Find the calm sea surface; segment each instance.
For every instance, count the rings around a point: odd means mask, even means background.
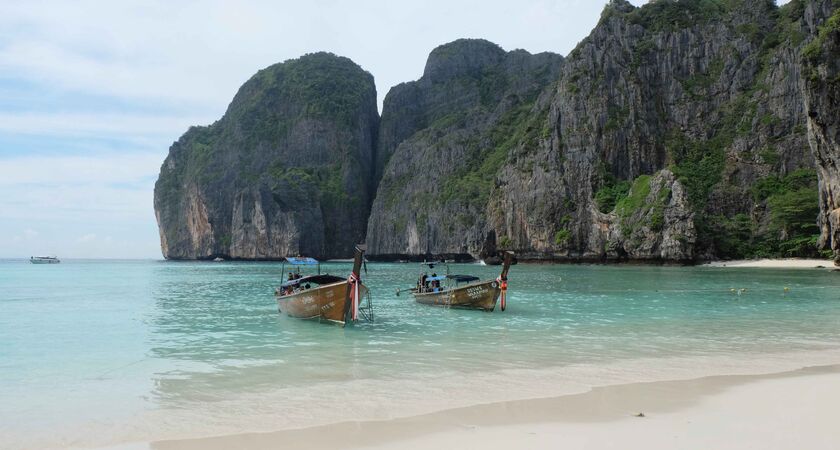
[[[382,419],[477,403],[579,392],[596,385],[731,373],[752,373],[792,369],[807,365],[840,363],[840,273],[823,270],[794,270],[687,267],[568,265],[516,265],[510,271],[508,311],[491,313],[433,308],[415,304],[410,295],[395,296],[395,288],[411,286],[421,269],[418,264],[369,264],[364,280],[373,291],[375,321],[346,328],[280,316],[272,293],[280,274],[280,263],[183,263],[152,261],[65,261],[58,265],[32,265],[24,260],[0,260],[0,448],[89,447],[127,442],[299,427],[352,419]],[[494,278],[499,268],[457,263],[451,271]],[[327,263],[322,271],[346,275],[350,263]]]

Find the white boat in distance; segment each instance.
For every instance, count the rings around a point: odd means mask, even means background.
[[[33,264],[56,264],[61,262],[57,257],[53,256],[41,256],[39,257],[30,257],[30,262]]]

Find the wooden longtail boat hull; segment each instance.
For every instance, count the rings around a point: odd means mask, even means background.
[[[316,319],[345,324],[345,305],[348,282],[344,281],[310,289],[294,294],[282,296],[276,296],[279,310],[291,317],[306,319]],[[359,285],[360,299],[366,296],[368,289],[363,285]]]
[[[487,311],[494,311],[501,291],[498,281],[483,281],[469,284],[452,289],[439,292],[414,293],[415,300],[421,304],[447,307],[463,309],[475,309]]]

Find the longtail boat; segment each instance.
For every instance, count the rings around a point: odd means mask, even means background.
[[[500,307],[503,312],[506,308],[507,284],[507,276],[513,256],[512,252],[505,252],[502,273],[494,280],[481,280],[477,277],[468,275],[449,275],[449,268],[446,264],[446,275],[442,275],[423,273],[418,280],[416,287],[409,289],[413,294],[416,302],[427,305],[466,309],[476,309],[490,312],[494,310],[498,301],[501,300]],[[446,263],[423,263],[432,269],[437,265]]]
[[[348,278],[320,273],[320,263],[313,258],[302,257],[286,258],[282,269],[285,277],[285,263],[290,264],[295,269],[275,291],[279,311],[296,318],[313,319],[344,325],[348,322],[355,322],[364,317],[372,320],[371,304],[367,287],[362,284],[360,272],[364,259],[365,245],[356,245],[352,271]],[[305,276],[300,273],[300,266],[317,266],[317,274]]]

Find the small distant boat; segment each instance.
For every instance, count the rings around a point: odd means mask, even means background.
[[[313,258],[303,257],[286,257],[282,270],[285,276],[285,264],[290,264],[295,269],[275,291],[279,311],[296,318],[307,319],[315,319],[344,325],[348,322],[355,322],[363,318],[372,319],[372,309],[367,287],[362,284],[360,272],[363,262],[365,246],[361,244],[356,246],[352,271],[348,278],[320,273],[320,262]],[[317,266],[317,274],[305,276],[300,273],[300,267]]]
[[[219,257],[217,257],[213,259],[213,262],[224,262],[225,260],[226,259]]]
[[[30,262],[33,264],[57,264],[61,262],[57,257],[53,256],[40,256],[38,257],[30,257]]]
[[[415,288],[408,289],[413,293],[415,301],[421,304],[454,308],[483,310],[490,312],[494,310],[499,299],[501,298],[500,306],[502,311],[506,310],[507,276],[513,256],[512,252],[506,252],[504,256],[504,263],[500,276],[494,280],[481,280],[477,277],[468,275],[450,275],[448,264],[446,267],[447,275],[442,275],[423,273],[420,277]],[[442,263],[423,263],[431,269]]]

